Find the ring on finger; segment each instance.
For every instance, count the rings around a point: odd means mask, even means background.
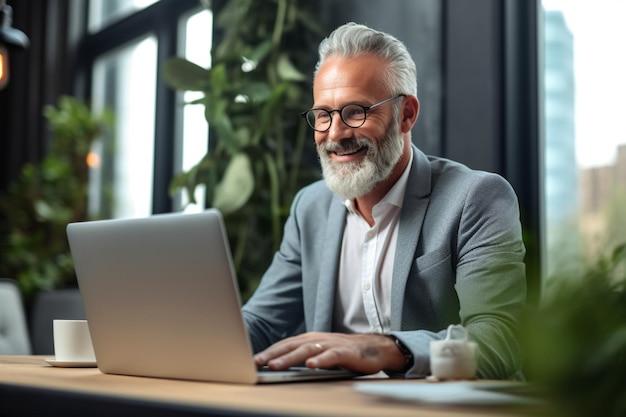
[[[314,346],[318,349],[320,353],[324,352],[325,349],[324,348],[321,344],[317,343],[316,342]]]

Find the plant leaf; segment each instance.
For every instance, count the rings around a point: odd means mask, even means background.
[[[248,155],[240,153],[233,156],[220,182],[216,187],[215,192],[215,197],[213,201],[213,207],[217,208],[226,215],[235,211],[244,206],[251,196],[254,189],[254,175],[253,177],[250,161]]]
[[[285,81],[304,81],[306,78],[291,62],[286,54],[283,53],[279,56],[277,64],[277,68],[278,74],[281,79]]]
[[[250,98],[254,103],[260,103],[266,101],[272,93],[272,89],[267,83],[257,82],[250,82],[242,85],[242,94]]]
[[[210,71],[180,57],[172,57],[166,61],[163,67],[163,76],[166,83],[172,87],[179,90],[202,91],[206,89],[210,75]]]
[[[229,154],[234,154],[238,152],[239,148],[239,142],[231,119],[227,113],[227,102],[223,101],[216,101],[212,107],[207,106],[205,110],[205,116],[211,125],[212,124],[217,133],[219,143],[227,150]]]
[[[272,49],[273,44],[270,38],[258,44],[254,49],[247,58],[257,63],[264,59],[268,56]]]
[[[225,67],[222,63],[213,67],[210,71],[210,83],[213,89],[212,96],[215,97],[220,97],[225,88],[229,85],[228,79],[228,75]]]

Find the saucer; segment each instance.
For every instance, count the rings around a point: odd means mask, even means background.
[[[74,368],[86,368],[97,367],[96,361],[59,361],[53,358],[45,359],[48,364],[55,367]]]

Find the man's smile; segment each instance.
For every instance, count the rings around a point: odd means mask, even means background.
[[[334,152],[337,156],[348,156],[356,154],[362,151],[366,151],[368,147],[364,147],[348,149],[344,149],[338,150]]]
[[[369,144],[359,143],[355,141],[353,142],[331,145],[327,145],[326,149],[333,159],[339,161],[346,160],[350,161],[355,159],[355,157],[359,157],[368,152]]]

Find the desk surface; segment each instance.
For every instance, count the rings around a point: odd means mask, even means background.
[[[103,374],[96,368],[57,368],[49,366],[41,356],[0,356],[0,415],[31,415],[33,411],[57,410],[50,415],[80,415],[81,408],[89,407],[89,415],[96,415],[98,410],[122,410],[134,407],[134,415],[143,410],[146,415],[157,415],[154,410],[168,410],[160,415],[281,416],[408,416],[442,417],[471,416],[514,416],[523,414],[510,408],[494,407],[447,407],[395,401],[357,392],[353,389],[354,381],[329,381],[260,385],[253,386],[112,375]],[[404,383],[429,383],[412,380]],[[374,383],[380,383],[382,379],[375,379]],[[358,380],[367,384],[371,380]],[[100,415],[111,414],[103,411]]]

